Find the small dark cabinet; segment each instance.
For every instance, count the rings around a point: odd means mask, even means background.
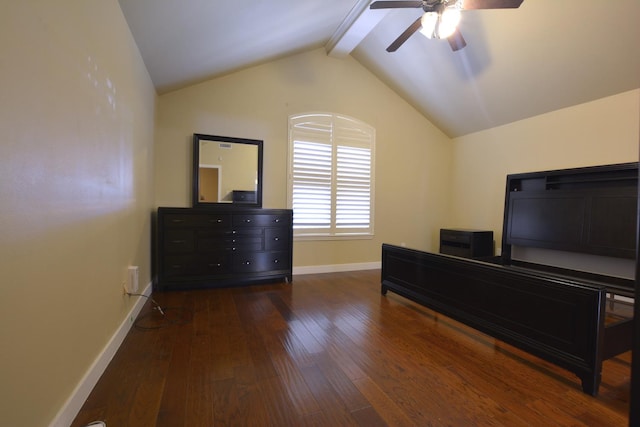
[[[155,274],[154,287],[159,290],[235,286],[275,280],[292,281],[292,211],[287,209],[225,208],[168,208],[160,207],[157,212],[155,224],[156,229]]]
[[[493,231],[462,229],[440,229],[440,253],[468,258],[481,258],[493,256]]]

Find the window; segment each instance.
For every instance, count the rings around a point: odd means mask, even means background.
[[[314,113],[293,116],[289,117],[289,181],[288,196],[289,206],[294,210],[294,236],[313,238],[360,238],[373,235],[373,206],[375,129],[365,123],[345,116],[329,113]]]

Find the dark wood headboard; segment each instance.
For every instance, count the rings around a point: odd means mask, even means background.
[[[543,248],[621,258],[635,259],[637,216],[638,182],[638,162],[548,171],[507,175],[502,247],[503,262],[509,264],[511,260],[511,246]]]

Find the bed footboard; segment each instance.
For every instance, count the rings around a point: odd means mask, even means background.
[[[384,244],[382,248],[382,293],[386,294],[389,290],[414,301],[575,373],[581,379],[583,392],[596,396],[600,382],[603,358],[609,356],[604,350],[606,287],[555,277],[546,277],[542,274],[531,274],[484,262],[439,254],[430,253]],[[624,344],[614,351],[624,350]],[[621,326],[620,331],[627,329]]]

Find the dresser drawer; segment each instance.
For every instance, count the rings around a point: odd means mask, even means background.
[[[190,230],[167,230],[165,235],[164,244],[164,249],[166,253],[186,253],[193,252],[195,248],[195,244],[194,231]]]
[[[235,227],[248,226],[265,227],[283,225],[287,225],[289,222],[289,216],[285,215],[271,214],[237,214],[233,216],[233,226]]]
[[[263,272],[289,269],[289,260],[287,252],[260,252],[258,253],[235,253],[233,260],[233,265],[234,271],[247,273],[252,272]]]
[[[263,250],[264,246],[264,241],[262,235],[258,236],[236,236],[229,241],[227,246],[233,251],[259,251]]]
[[[186,278],[197,276],[211,276],[230,273],[232,269],[232,262],[231,253],[215,253],[208,256],[195,256],[186,255],[166,256],[163,263],[164,273],[166,277],[177,278],[181,277]]]
[[[173,256],[165,256],[161,261],[163,274],[168,278],[173,278],[195,276],[199,275],[201,273],[200,268],[196,259],[189,255],[177,255]]]
[[[230,251],[243,249],[250,250],[264,250],[264,245],[263,230],[260,228],[236,231],[227,231],[220,233],[199,233],[197,247],[198,251]]]
[[[174,214],[168,214],[164,215],[163,225],[166,227],[205,227],[212,228],[210,227],[230,228],[232,223],[232,219],[230,214],[217,214],[213,213],[209,214],[181,214],[178,213]]]
[[[216,253],[203,256],[198,258],[199,269],[205,276],[212,276],[230,273],[232,269],[231,253]]]
[[[288,228],[266,228],[265,231],[265,250],[276,250],[280,249],[285,250],[288,248],[290,241],[290,233]]]
[[[233,237],[233,232],[230,230],[224,230],[212,231],[208,228],[206,231],[198,230],[197,235],[197,251],[200,252],[223,251],[229,248],[229,241],[231,241]]]

